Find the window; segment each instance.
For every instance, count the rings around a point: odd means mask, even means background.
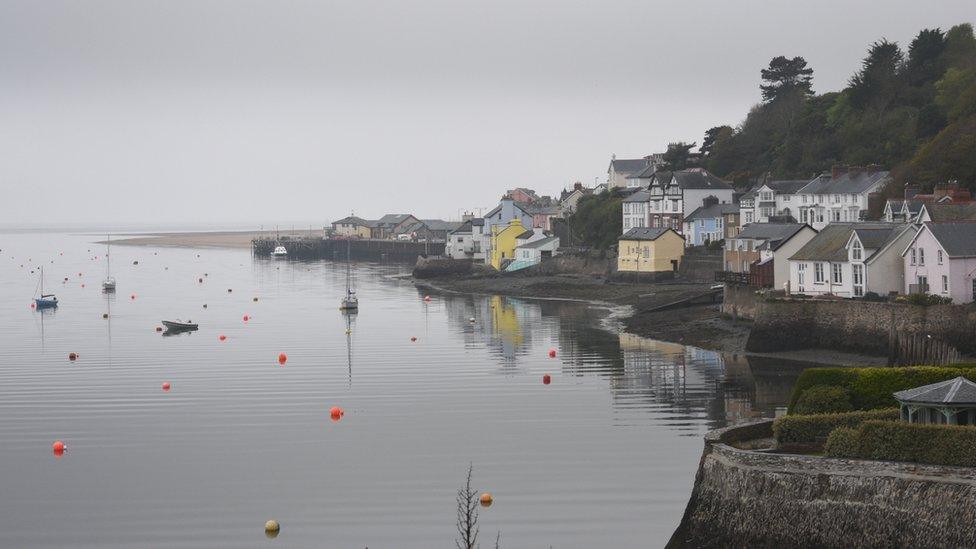
[[[838,285],[842,284],[842,268],[841,270],[842,265],[837,263],[833,263],[831,267],[832,275],[832,283]]]
[[[797,266],[797,279],[798,285],[802,286],[805,281],[805,271],[806,263],[798,263]],[[976,292],[976,280],[974,280],[974,292]]]
[[[791,198],[791,195],[786,194],[788,195],[783,195],[783,197],[782,197],[784,202],[790,202]]]
[[[942,275],[942,293],[948,293],[949,291],[949,285],[948,276],[946,275]]]
[[[824,217],[823,210],[818,210],[816,216],[816,221],[820,223],[824,222]]]
[[[854,264],[852,267],[852,279],[854,295],[856,297],[861,297],[864,293],[864,289],[863,264]]]
[[[817,262],[814,266],[815,273],[814,274],[814,282],[821,285],[824,281],[824,272],[823,263]]]
[[[927,293],[929,289],[928,286],[927,276],[923,276],[919,275],[921,276],[917,276],[917,282],[919,286],[920,291]]]
[[[804,195],[806,194],[802,195],[802,203],[805,204],[808,202],[808,195]]]
[[[944,264],[943,263],[943,252],[941,249],[937,250],[937,263],[940,265]]]
[[[831,220],[835,222],[839,222],[840,220],[840,210],[836,209],[835,209],[831,211]]]
[[[918,265],[923,266],[925,265],[925,261],[924,248],[919,248],[918,251]]]
[[[860,241],[855,239],[852,246],[852,252],[851,254],[852,260],[862,260],[863,256],[863,249]]]
[[[917,259],[917,251],[913,246],[910,251],[910,265],[916,265]]]

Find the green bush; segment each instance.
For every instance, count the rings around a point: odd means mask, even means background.
[[[898,406],[892,395],[893,392],[951,379],[961,375],[976,382],[976,372],[973,365],[958,364],[952,367],[858,368],[813,368],[805,370],[796,382],[789,406],[789,412],[794,413],[799,397],[808,389],[814,386],[823,385],[844,387],[850,391],[852,407],[857,410],[865,410]]]
[[[945,298],[938,295],[925,293],[918,293],[905,296],[899,296],[896,301],[915,305],[926,306],[946,304],[952,304],[952,298],[947,296]]]
[[[856,429],[837,429],[829,436],[825,449],[826,455],[830,457],[852,458],[972,467],[976,466],[976,427],[968,426],[911,424],[899,421],[883,421],[873,420],[864,422]]]
[[[898,420],[900,411],[896,408],[878,410],[823,414],[803,415],[789,415],[776,419],[773,424],[773,434],[779,444],[820,444],[827,440],[829,435],[836,429],[841,427],[852,428],[870,420]]]
[[[806,389],[797,400],[793,414],[824,414],[848,412],[853,410],[850,392],[846,387],[827,385],[818,385]]]

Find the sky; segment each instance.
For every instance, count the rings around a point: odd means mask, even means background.
[[[873,41],[885,37],[906,46],[919,29],[976,21],[976,4],[972,0],[916,1],[757,1],[753,0],[678,2],[595,0],[396,0],[157,0],[1,0],[0,5],[0,226],[67,224],[322,225],[351,213],[372,219],[388,212],[410,212],[422,218],[457,219],[463,211],[487,211],[507,189],[522,186],[552,195],[575,182],[605,181],[609,157],[628,158],[663,151],[670,141],[698,141],[709,126],[740,123],[750,107],[759,101],[759,72],[775,55],[804,56],[814,71],[814,89],[819,92],[841,89]]]

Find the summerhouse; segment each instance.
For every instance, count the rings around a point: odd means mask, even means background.
[[[976,425],[976,383],[960,376],[953,379],[893,393],[894,398],[900,403],[902,419],[910,423],[933,424]]]

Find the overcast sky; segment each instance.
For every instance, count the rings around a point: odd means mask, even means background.
[[[0,224],[89,223],[323,223],[350,213],[373,218],[387,212],[412,212],[421,217],[458,218],[459,210],[491,207],[505,189],[523,185],[551,194],[576,181],[604,180],[609,156],[635,157],[663,150],[670,140],[700,141],[703,130],[718,124],[737,124],[759,97],[759,71],[774,55],[804,56],[813,68],[817,92],[842,88],[871,42],[884,36],[905,46],[919,29],[976,20],[976,1],[719,1],[675,2],[580,0],[253,1],[1,0],[0,5]]]

